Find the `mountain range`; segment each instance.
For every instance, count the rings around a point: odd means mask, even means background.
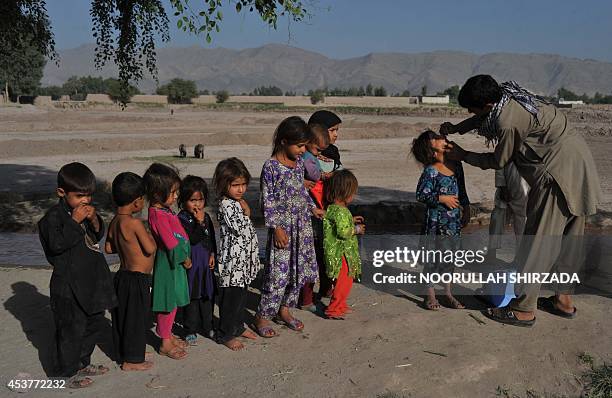
[[[612,93],[612,63],[588,59],[580,59],[551,54],[526,54],[502,53],[478,54],[454,51],[438,51],[419,53],[371,53],[360,57],[345,59],[333,59],[318,53],[280,44],[269,44],[261,47],[238,50],[222,48],[209,49],[196,46],[188,47],[167,47],[158,49],[159,85],[175,78],[194,80],[200,90],[227,90],[232,94],[247,93],[260,86],[276,86],[286,91],[306,92],[311,89],[326,87],[331,88],[346,88],[372,85],[385,87],[388,93],[398,93],[407,90],[414,94],[420,94],[422,86],[427,86],[427,93],[436,93],[454,85],[461,85],[469,77],[476,74],[491,74],[499,81],[514,80],[538,94],[554,95],[561,86],[579,94]],[[73,75],[82,76],[87,75],[109,77],[117,77],[116,66],[109,65],[100,70],[94,68],[94,44],[87,44],[79,47],[60,51],[60,67],[51,62],[46,64],[42,85],[60,85]],[[157,84],[150,76],[139,83],[139,87],[143,92],[154,93]]]

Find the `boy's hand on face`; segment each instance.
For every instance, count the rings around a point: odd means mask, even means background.
[[[454,209],[460,207],[458,197],[457,195],[439,195],[439,202],[443,204],[450,209]]]
[[[451,140],[450,142],[447,142],[444,149],[445,155],[449,159],[457,161],[463,161],[467,153],[463,148]]]
[[[287,234],[283,228],[277,227],[276,227],[274,231],[274,243],[275,247],[279,249],[283,249],[287,247],[288,245],[288,238]]]
[[[94,206],[89,205],[85,207],[89,208],[88,209],[88,213],[87,218],[91,223],[95,231],[99,231],[100,227],[99,222],[97,215],[96,210]]]
[[[72,219],[79,224],[81,224],[85,219],[90,217],[89,216],[90,210],[88,205],[80,205],[78,206],[72,210]]]

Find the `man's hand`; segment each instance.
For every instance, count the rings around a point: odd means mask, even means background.
[[[439,129],[439,133],[443,135],[447,135],[456,133],[456,126],[453,124],[449,122],[445,122],[440,125]]]
[[[446,143],[445,150],[445,156],[449,159],[457,161],[463,161],[467,153],[466,151],[457,144],[455,142],[451,141],[451,142]]]
[[[321,209],[314,207],[316,208],[312,208],[312,210],[313,216],[319,219],[323,219],[325,215],[325,211]]]
[[[79,224],[81,224],[85,219],[89,217],[90,211],[90,206],[88,205],[80,205],[78,206],[72,210],[72,219]]]
[[[316,182],[308,180],[304,180],[304,185],[307,190],[313,189],[316,184]]]
[[[245,199],[241,199],[240,198],[239,203],[244,212],[247,217],[250,217],[251,211],[249,206]]]
[[[458,197],[457,195],[439,195],[439,199],[438,197],[439,202],[443,204],[450,209],[454,209],[459,207],[460,206],[459,202]]]
[[[283,249],[287,247],[288,245],[288,238],[287,234],[283,228],[277,227],[276,227],[274,231],[274,235],[273,238],[275,247],[279,249]]]

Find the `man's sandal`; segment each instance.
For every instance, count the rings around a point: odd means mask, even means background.
[[[482,311],[483,315],[492,320],[497,322],[514,326],[525,327],[531,327],[535,324],[536,318],[529,320],[519,320],[514,313],[513,310],[508,307],[503,307],[499,308],[490,308]]]
[[[537,303],[537,308],[541,310],[549,313],[553,315],[559,316],[566,319],[572,319],[576,317],[577,310],[576,307],[573,307],[573,312],[566,312],[559,309],[556,305],[556,297],[554,296],[544,298],[538,298]]]

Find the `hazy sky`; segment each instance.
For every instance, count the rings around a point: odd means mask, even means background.
[[[304,23],[292,23],[289,27],[286,19],[279,20],[278,31],[270,30],[256,15],[243,11],[240,15],[235,12],[235,1],[224,0],[225,10],[220,33],[215,35],[210,45],[202,38],[178,30],[168,1],[164,0],[171,22],[171,46],[200,45],[206,47],[222,47],[238,49],[260,46],[269,43],[282,43],[322,53],[333,58],[350,58],[373,52],[417,52],[441,50],[454,50],[482,53],[496,52],[551,53],[581,58],[590,58],[612,62],[612,0],[414,0],[316,0],[312,19]],[[54,31],[58,50],[93,42],[89,12],[90,0],[46,0]],[[204,0],[190,0],[190,4],[197,6]]]

